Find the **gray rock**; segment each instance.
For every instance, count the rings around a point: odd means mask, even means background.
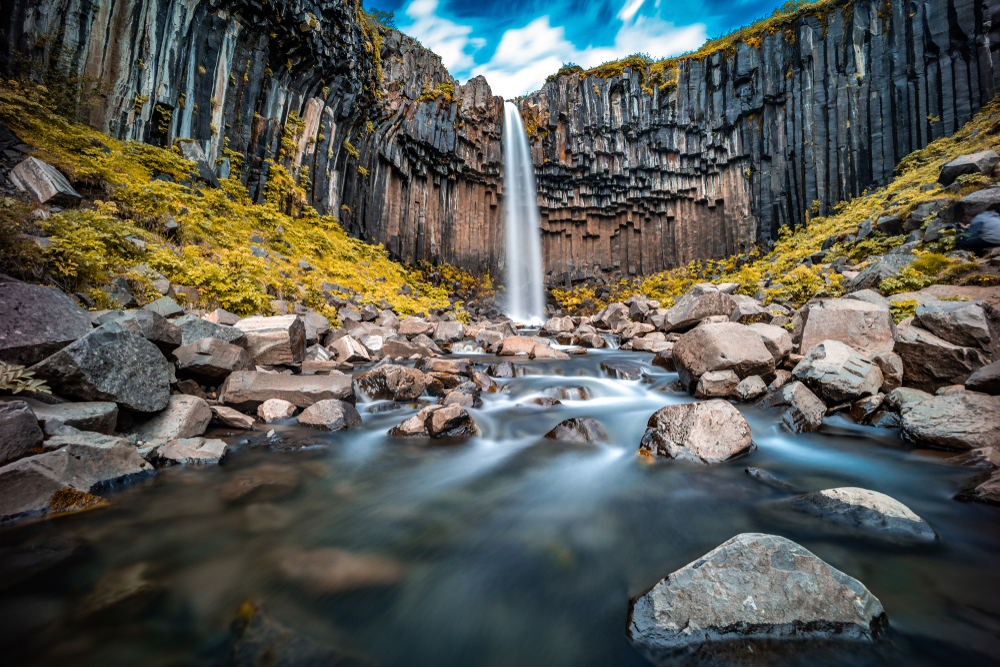
[[[947,449],[969,450],[984,447],[1000,447],[1000,397],[967,392],[944,396],[934,396],[913,405],[902,415],[901,425],[903,437],[915,442]]]
[[[434,330],[433,341],[438,344],[450,344],[462,341],[465,337],[465,327],[461,322],[451,321],[443,321],[437,323]]]
[[[887,306],[883,307],[862,300],[852,299],[820,299],[809,304],[801,310],[803,326],[801,336],[796,340],[802,353],[806,353],[819,343],[828,340],[839,341],[865,354],[870,354],[881,351],[892,351],[895,331],[891,314]]]
[[[977,347],[985,351],[989,350],[993,335],[988,317],[981,302],[928,301],[917,305],[914,324],[955,345],[967,347]]]
[[[344,430],[362,425],[362,419],[354,406],[343,401],[335,400],[320,401],[305,409],[297,418],[299,424],[330,431]]]
[[[547,320],[541,329],[544,333],[555,334],[565,332],[571,332],[575,328],[572,317],[554,317]]]
[[[780,327],[762,323],[749,324],[749,328],[758,334],[761,338],[765,346],[771,354],[774,359],[776,365],[781,363],[788,354],[792,352],[793,346],[793,342],[791,336],[788,331]]]
[[[921,390],[907,387],[901,387],[891,391],[886,395],[885,404],[892,409],[900,413],[905,413],[914,406],[928,399],[932,398],[932,395]]]
[[[981,368],[972,374],[966,382],[965,386],[968,390],[979,392],[996,396],[1000,396],[1000,362],[995,362]]]
[[[305,408],[321,400],[334,399],[343,400],[354,404],[355,396],[352,378],[348,375],[287,375],[240,371],[230,375],[220,389],[220,402],[241,411],[254,410],[265,401],[271,398],[279,398],[290,402],[300,408]]]
[[[740,378],[731,370],[726,370],[722,371],[710,371],[702,375],[699,379],[694,393],[697,398],[723,398],[732,395],[740,382]]]
[[[225,459],[228,449],[227,443],[220,439],[207,439],[196,437],[188,438],[173,439],[156,448],[154,456],[160,463],[187,464],[192,465],[219,464]]]
[[[259,419],[265,424],[269,424],[281,422],[291,418],[297,411],[297,407],[290,402],[282,399],[272,398],[265,401],[257,407],[257,414]]]
[[[894,350],[901,358],[904,370],[904,380],[907,386],[930,392],[934,392],[941,387],[964,383],[977,370],[988,364],[988,358],[980,348],[966,347],[955,345],[914,324],[909,318],[898,325]]]
[[[775,389],[754,406],[760,409],[767,410],[780,410],[782,424],[790,431],[794,433],[812,432],[819,429],[826,413],[826,405],[801,382],[792,382]]]
[[[178,377],[194,379],[202,384],[213,386],[218,385],[233,372],[242,371],[256,371],[256,366],[244,348],[226,343],[215,338],[202,338],[188,345],[181,346],[174,351]]]
[[[740,400],[746,402],[754,400],[767,392],[767,386],[759,376],[751,376],[739,382],[732,393]]]
[[[422,409],[416,414],[390,430],[387,434],[397,437],[428,437],[435,438],[468,437],[478,433],[478,428],[465,408],[458,405],[445,406],[441,405],[432,405]]]
[[[165,407],[169,397],[170,365],[156,346],[116,322],[105,324],[31,368],[37,378],[46,380],[59,395],[87,401],[113,401],[137,412],[157,412]]]
[[[607,434],[601,423],[594,419],[587,417],[580,417],[565,420],[561,422],[545,435],[545,438],[580,444],[602,442],[607,440]]]
[[[155,313],[165,318],[173,318],[181,315],[185,312],[173,299],[167,296],[164,296],[144,306],[145,309]]]
[[[829,405],[835,405],[878,393],[883,383],[882,373],[877,366],[853,349],[841,342],[832,340],[824,340],[813,347],[793,369],[793,376],[804,383]]]
[[[306,339],[306,330],[301,318],[296,315],[268,317],[252,317],[241,320],[234,326],[247,335],[247,351],[256,363],[266,365],[295,364],[300,363],[305,359]]]
[[[864,289],[878,288],[880,282],[885,279],[895,277],[901,269],[911,264],[917,258],[911,255],[902,255],[889,254],[879,257],[875,257],[871,263],[862,270],[860,274],[846,284],[847,290],[851,292]]]
[[[702,325],[682,335],[672,349],[672,358],[682,383],[692,394],[701,376],[710,371],[733,370],[740,379],[754,375],[764,376],[773,372],[775,365],[774,358],[757,332],[746,326],[728,322]]]
[[[882,373],[883,377],[883,382],[880,391],[886,394],[894,390],[902,385],[904,371],[902,361],[898,354],[891,352],[880,352],[871,356],[871,360],[878,366]]]
[[[959,176],[967,174],[989,174],[1000,160],[1000,156],[994,150],[986,150],[975,153],[961,156],[942,166],[938,181],[942,185],[947,186],[954,182]]]
[[[54,167],[34,157],[27,157],[14,167],[8,175],[12,183],[21,190],[30,193],[39,203],[65,207],[72,207],[78,205],[83,198],[72,187],[66,178]]]
[[[844,298],[848,300],[856,300],[866,302],[888,312],[890,308],[890,302],[877,291],[870,289],[864,289],[848,294]]]
[[[662,580],[644,595],[630,601],[626,633],[633,645],[655,664],[663,664],[674,659],[710,652],[721,644],[736,643],[742,648],[751,640],[795,640],[800,648],[805,640],[871,640],[881,635],[888,623],[880,602],[857,580],[835,569],[799,545],[782,537],[762,534],[745,533],[737,536]]]
[[[873,533],[880,537],[912,541],[932,542],[938,537],[928,523],[914,513],[907,507],[889,496],[869,490],[855,487],[842,487],[803,495],[790,501],[798,508],[820,516],[826,521],[848,528],[859,528]]]
[[[242,318],[221,308],[217,308],[203,318],[204,320],[212,323],[231,327],[237,323]]]
[[[195,139],[183,139],[175,141],[175,144],[183,157],[194,162],[199,176],[201,180],[215,188],[221,188],[218,178],[208,162],[200,144]]]
[[[43,421],[62,424],[83,431],[93,432],[110,435],[116,430],[119,410],[117,405],[112,402],[79,402],[77,403],[63,403],[52,405],[37,403],[33,404],[33,409],[38,419]]]
[[[697,289],[693,288],[676,302],[674,306],[667,311],[663,327],[664,331],[683,331],[694,327],[704,319],[711,316],[725,316],[728,320],[737,308],[736,302],[728,295],[721,292],[712,285],[707,288]]]
[[[116,321],[135,333],[139,334],[157,346],[164,355],[168,355],[181,345],[182,337],[180,329],[160,315],[148,309],[141,309],[128,311],[116,311],[101,319],[101,324],[110,321]]]
[[[213,421],[226,427],[244,430],[254,430],[255,426],[255,422],[253,418],[226,406],[218,406],[214,405],[210,406],[213,416]]]
[[[878,231],[889,236],[893,236],[901,234],[903,230],[903,225],[899,218],[895,216],[884,216],[877,219],[875,224],[877,231]]]
[[[639,453],[645,455],[687,460],[702,463],[716,463],[730,459],[751,450],[753,446],[750,427],[745,418],[728,401],[716,399],[698,403],[669,405],[657,411],[648,420],[647,429],[641,441]]]
[[[181,345],[186,346],[205,338],[213,338],[229,344],[247,348],[247,338],[245,333],[239,329],[219,323],[218,324],[191,314],[179,318],[173,322],[181,330],[182,336]]]
[[[371,359],[367,348],[353,337],[349,335],[345,335],[332,342],[329,346],[329,351],[334,354],[337,362],[367,362]]]
[[[432,377],[416,369],[398,365],[388,364],[377,367],[358,377],[358,387],[373,400],[384,400],[411,401],[422,395],[432,381]]]
[[[994,505],[1000,505],[1000,470],[995,470],[985,476],[976,478],[964,489],[957,494],[956,498],[962,500],[982,502]]]
[[[165,409],[147,421],[131,429],[140,439],[151,444],[158,444],[181,438],[194,438],[204,433],[212,419],[212,412],[206,401],[195,396],[181,395],[172,395]]]
[[[0,403],[0,464],[6,463],[22,456],[42,443],[44,435],[37,418],[31,407],[24,401],[17,400]]]
[[[495,378],[512,378],[516,376],[515,366],[509,361],[504,361],[499,363],[493,364],[487,367],[486,374]]]
[[[479,386],[474,381],[465,381],[455,387],[447,394],[441,405],[450,405],[457,404],[467,408],[478,408],[482,407],[482,403]]]
[[[961,198],[957,203],[957,215],[964,217],[973,217],[987,211],[1000,211],[1000,185],[994,185],[979,190]]]
[[[93,329],[89,314],[81,308],[68,296],[57,289],[12,281],[0,283],[0,360],[13,364],[30,366],[55,353],[89,333]]]

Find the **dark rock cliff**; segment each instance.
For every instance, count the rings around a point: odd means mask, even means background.
[[[796,225],[889,178],[902,156],[956,130],[995,94],[1000,76],[993,50],[1000,47],[1000,4],[994,0],[931,0],[922,4],[858,0],[826,13],[805,15],[754,42],[679,63],[675,86],[645,86],[649,72],[628,70],[609,78],[562,75],[518,103],[532,130],[547,270],[550,280],[650,273],[700,258],[722,257],[774,239],[780,225]],[[385,245],[403,261],[445,261],[477,271],[503,269],[502,102],[479,77],[460,87],[443,68],[438,57],[393,30],[382,34],[351,2],[298,0],[9,0],[0,7],[1,49],[11,70],[15,50],[102,86],[102,94],[87,112],[89,122],[114,136],[167,145],[179,137],[199,140],[213,165],[236,168],[254,198],[262,199],[272,160],[292,169],[316,209],[336,215],[350,233]]]

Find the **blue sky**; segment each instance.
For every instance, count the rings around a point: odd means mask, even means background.
[[[365,0],[364,6],[393,11],[399,28],[439,55],[451,74],[462,81],[481,74],[487,78],[494,93],[510,98],[539,89],[547,75],[555,72],[566,61],[589,67],[638,52],[662,58],[696,49],[707,40],[770,13],[785,0]]]

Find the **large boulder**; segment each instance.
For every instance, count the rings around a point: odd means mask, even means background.
[[[189,345],[203,338],[214,338],[230,344],[246,348],[248,343],[246,334],[240,329],[198,317],[197,315],[189,314],[178,318],[172,322],[181,330],[182,337],[181,345]]]
[[[352,378],[347,375],[290,375],[243,371],[231,374],[220,389],[220,402],[240,411],[252,411],[269,398],[279,398],[290,402],[300,408],[305,408],[321,400],[334,399],[355,403],[355,396]]]
[[[32,407],[37,418],[47,424],[62,424],[83,431],[94,432],[109,435],[115,431],[119,413],[118,406],[112,402],[97,401],[89,402],[46,404],[38,402],[32,402]]]
[[[728,296],[735,302],[736,307],[730,315],[730,320],[741,324],[768,323],[774,318],[770,311],[763,303],[752,297],[744,295],[738,295],[732,294]]]
[[[782,424],[793,433],[813,432],[819,429],[826,413],[826,405],[802,383],[796,381],[777,388],[768,394],[754,406],[763,410],[780,411]]]
[[[301,316],[305,330],[306,342],[307,346],[317,344],[331,328],[331,323],[327,318],[315,312],[310,311],[305,313]]]
[[[138,412],[157,412],[165,407],[169,398],[170,365],[157,347],[143,337],[132,332],[117,322],[110,322],[100,327],[32,367],[35,377],[46,381],[60,395],[85,401],[112,401]]]
[[[359,388],[373,400],[412,401],[424,393],[434,378],[416,369],[398,365],[386,364],[377,367],[358,377]]]
[[[698,403],[669,405],[657,411],[648,419],[647,428],[640,444],[639,454],[687,460],[702,463],[716,463],[727,460],[751,450],[753,446],[750,427],[743,415],[726,400],[717,399]]]
[[[256,363],[264,365],[283,365],[300,363],[305,359],[306,339],[305,327],[300,317],[295,315],[268,317],[252,317],[241,320],[234,326],[247,336],[247,350]]]
[[[817,515],[829,522],[852,529],[859,528],[883,537],[917,541],[934,541],[938,537],[929,524],[900,502],[882,493],[855,487],[844,487],[815,492],[794,498],[792,502],[797,508]]]
[[[663,330],[668,331],[683,331],[696,326],[705,318],[713,316],[723,316],[729,319],[737,308],[736,302],[728,295],[720,291],[712,285],[698,285],[678,300],[667,312],[664,319]]]
[[[15,166],[8,174],[10,180],[17,188],[30,194],[40,203],[65,207],[72,207],[78,205],[82,199],[81,195],[75,191],[61,172],[54,167],[34,157],[27,157]]]
[[[345,335],[332,342],[329,346],[329,351],[334,354],[337,362],[369,362],[371,358],[367,348],[363,345],[351,335]],[[379,350],[384,345],[384,341],[379,344]]]
[[[22,456],[42,443],[44,435],[37,418],[31,407],[25,401],[11,401],[0,403],[0,464],[6,463]]]
[[[164,355],[168,355],[181,345],[182,337],[181,329],[157,313],[146,309],[137,310],[123,311],[108,313],[109,317],[102,318],[101,324],[110,321],[117,321],[130,330],[142,336],[157,346]]]
[[[416,414],[395,427],[389,430],[388,434],[396,437],[420,437],[441,438],[468,437],[478,433],[478,428],[466,409],[459,405],[432,405],[422,409]]]
[[[840,341],[865,354],[871,354],[881,351],[891,351],[894,344],[894,327],[891,313],[887,307],[881,307],[861,300],[849,299],[819,299],[801,310],[803,324],[800,337],[797,341],[800,350],[806,352],[822,341],[829,340]]]
[[[30,366],[48,357],[92,331],[91,316],[65,294],[57,289],[13,281],[0,283],[0,360],[12,364]]]
[[[958,346],[980,348],[988,353],[993,338],[1000,333],[992,331],[991,323],[981,302],[930,301],[918,305],[913,323],[940,338]]]
[[[824,340],[812,348],[795,367],[792,372],[794,377],[804,383],[829,405],[836,405],[863,397],[877,394],[883,383],[883,377],[880,369],[868,359],[842,342],[831,340]]]
[[[987,150],[961,156],[943,165],[937,181],[946,186],[951,185],[959,176],[967,174],[990,174],[1000,160],[1000,156],[993,150]]]
[[[234,371],[256,371],[256,366],[245,349],[214,338],[202,338],[188,345],[181,346],[174,351],[178,377],[194,379],[202,384],[213,386],[218,385]]]
[[[616,331],[629,323],[630,312],[630,308],[623,303],[612,303],[600,311],[593,317],[592,324],[598,328]]]
[[[904,371],[903,377],[906,386],[934,393],[938,388],[964,383],[974,372],[988,363],[988,359],[982,350],[953,344],[916,325],[912,319],[906,319],[898,325],[894,350],[901,358]]]
[[[785,357],[792,352],[793,346],[793,342],[791,336],[788,331],[780,327],[762,323],[749,324],[749,328],[758,334],[761,338],[765,346],[771,354],[774,359],[776,365],[780,364]]]
[[[552,335],[565,332],[571,332],[575,327],[572,317],[554,317],[546,321],[542,327],[541,330],[545,333]]]
[[[497,352],[498,356],[528,356],[536,345],[537,341],[531,338],[522,336],[515,336],[506,338],[502,342],[499,351]]]
[[[461,322],[455,321],[441,321],[435,325],[433,337],[433,341],[438,344],[450,344],[462,341],[465,337],[465,326]]]
[[[344,430],[362,425],[362,419],[354,406],[347,402],[336,400],[324,400],[313,404],[304,410],[297,418],[298,423],[310,427],[331,431]]]
[[[984,447],[1000,447],[1000,397],[967,392],[945,396],[934,396],[913,404],[902,416],[901,424],[903,437],[919,443],[947,449],[968,450]]]
[[[911,264],[917,258],[910,254],[888,254],[872,258],[867,266],[854,278],[847,283],[847,290],[852,292],[867,289],[877,289],[882,280],[895,277],[901,269]]]
[[[694,391],[701,376],[710,371],[733,370],[740,379],[754,375],[765,376],[773,372],[775,367],[774,357],[765,345],[761,336],[752,329],[743,325],[728,322],[702,325],[682,335],[673,348],[672,357],[681,381],[690,392]]]
[[[797,648],[806,640],[843,641],[876,639],[888,625],[881,603],[859,581],[835,569],[804,548],[784,537],[744,532],[660,581],[644,595],[630,601],[626,634],[635,647],[656,665],[702,653],[712,655],[729,645],[746,656],[748,641],[794,641]]]
[[[972,374],[966,382],[965,385],[968,390],[989,394],[995,396],[1000,396],[1000,361],[998,361],[983,367]]]
[[[180,438],[194,438],[204,433],[212,419],[212,412],[206,401],[198,397],[178,394],[170,397],[167,407],[151,419],[133,428],[133,432],[142,440],[151,444],[159,444]]]
[[[957,203],[956,210],[957,215],[963,217],[973,217],[987,211],[1000,211],[1000,185],[995,185],[981,189],[961,198]]]

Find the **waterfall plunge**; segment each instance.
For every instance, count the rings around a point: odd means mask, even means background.
[[[518,108],[512,102],[505,102],[504,156],[506,230],[506,287],[508,316],[519,322],[537,324],[544,322],[545,308],[539,218],[534,174],[527,137]]]

